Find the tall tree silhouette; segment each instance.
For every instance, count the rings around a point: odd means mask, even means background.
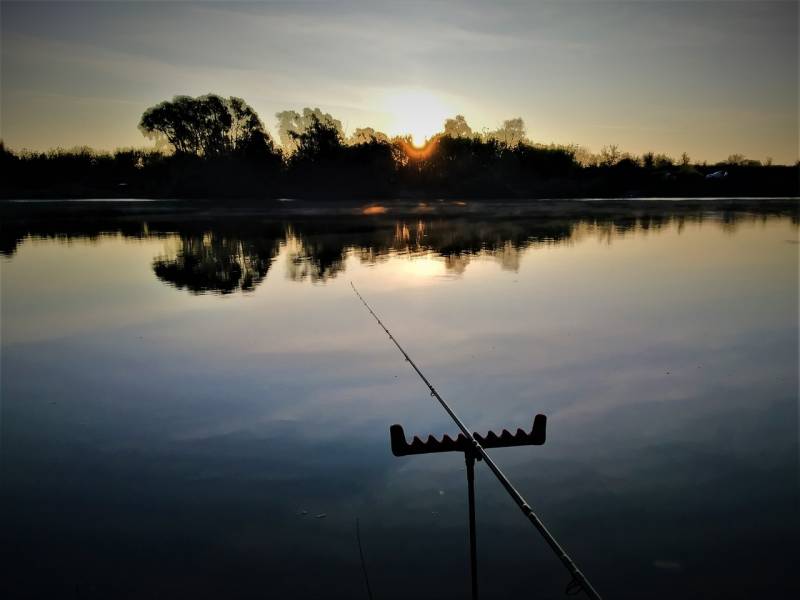
[[[526,130],[524,121],[520,116],[509,120],[505,120],[500,128],[487,134],[487,139],[493,139],[507,146],[512,147],[526,142]]]
[[[281,144],[285,151],[290,153],[296,151],[299,139],[298,135],[303,134],[316,123],[321,123],[335,130],[341,139],[343,136],[342,122],[327,113],[323,113],[318,107],[313,109],[306,107],[301,114],[293,110],[288,110],[276,113],[278,121],[278,134]]]
[[[343,146],[343,140],[340,128],[335,123],[328,119],[323,120],[312,114],[309,118],[309,124],[300,132],[290,132],[290,136],[295,144],[295,149],[291,162],[298,164],[328,162],[339,157]]]
[[[447,119],[444,124],[444,135],[454,138],[471,138],[473,135],[473,129],[468,125],[464,116],[459,114],[452,118]]]
[[[207,157],[228,154],[267,154],[274,151],[272,142],[256,112],[243,99],[235,97],[224,98],[214,94],[208,94],[200,97],[175,96],[172,101],[165,101],[146,110],[141,117],[139,128],[149,138],[165,138],[178,154],[190,154]]]

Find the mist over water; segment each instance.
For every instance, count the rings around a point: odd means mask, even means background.
[[[374,598],[465,597],[469,592],[465,472],[458,453],[396,458],[389,451],[389,425],[399,422],[410,435],[456,433],[453,425],[353,295],[352,280],[463,420],[478,432],[530,426],[535,413],[548,415],[547,444],[490,452],[602,594],[610,598],[790,597],[798,584],[790,575],[797,558],[798,223],[792,214],[725,213],[593,216],[443,217],[422,210],[412,218],[374,210],[362,217],[205,220],[184,218],[27,221],[2,230],[2,547],[7,597],[367,597],[354,528],[357,519]],[[481,463],[477,467],[478,562],[482,597],[501,598],[521,593],[560,599],[569,577]]]

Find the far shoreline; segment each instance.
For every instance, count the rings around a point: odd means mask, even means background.
[[[621,214],[671,214],[725,211],[786,214],[800,217],[800,196],[732,196],[728,197],[635,197],[535,198],[529,199],[509,198],[471,199],[417,198],[329,200],[290,198],[263,199],[255,198],[244,199],[78,198],[22,198],[0,199],[0,216],[5,222],[43,219],[122,218],[152,219],[218,219],[256,217],[267,219],[326,218],[360,217],[365,219],[422,217],[431,218],[563,217]]]

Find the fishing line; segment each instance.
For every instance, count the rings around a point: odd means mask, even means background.
[[[464,424],[447,403],[440,395],[362,296],[351,281],[351,286],[354,292],[377,322],[429,389],[432,397],[436,398],[471,444],[476,455],[482,458],[523,513],[539,532],[573,578],[567,588],[580,586],[588,597],[594,600],[601,600],[600,596],[588,580],[535,513],[525,499],[516,489],[475,438],[472,433]]]
[[[365,581],[368,598],[369,600],[373,600],[371,589],[363,553],[360,534],[360,529],[359,520],[360,519],[356,518],[356,535],[360,558],[361,566]]]

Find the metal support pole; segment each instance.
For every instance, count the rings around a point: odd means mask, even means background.
[[[523,513],[545,539],[552,550],[572,576],[572,580],[568,587],[583,590],[591,600],[601,600],[600,596],[585,576],[545,526],[522,495],[514,487],[505,475],[488,454],[483,445],[476,438],[437,391],[404,349],[395,338],[351,282],[352,289],[379,325],[385,332],[430,391],[432,397],[434,397],[453,420],[469,443],[476,459],[483,460]],[[412,445],[425,446],[424,442],[415,440]],[[513,438],[512,433],[507,436]]]
[[[469,525],[470,555],[471,574],[472,600],[478,600],[477,562],[476,537],[475,500],[474,477],[474,471],[475,457],[473,453],[469,451],[465,453],[466,470],[468,485]]]

